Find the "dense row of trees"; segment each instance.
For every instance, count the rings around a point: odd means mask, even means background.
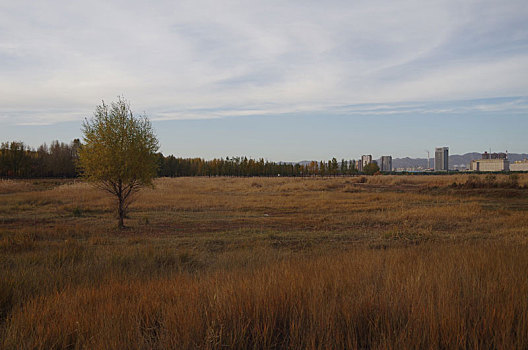
[[[171,155],[167,157],[158,152],[157,157],[158,166],[157,175],[169,177],[192,176],[327,176],[355,175],[359,173],[355,166],[355,161],[343,160],[339,161],[335,158],[328,161],[313,161],[307,164],[273,162],[262,159],[249,159],[245,157],[228,157],[219,159],[207,160],[199,158],[177,158]],[[81,142],[77,139],[68,144],[57,141],[53,141],[49,146],[45,144],[34,150],[21,142],[8,142],[0,144],[0,176],[17,178],[74,177],[79,175],[77,165],[78,153]],[[365,168],[363,173],[370,174],[376,173],[380,169],[374,164]]]
[[[293,176],[297,177],[302,176],[331,176],[354,175],[359,173],[355,166],[355,162],[351,160],[349,161],[343,159],[339,162],[336,158],[328,161],[313,161],[306,164],[294,163],[272,162],[261,159],[256,160],[245,157],[235,157],[222,159],[205,160],[198,158],[177,158],[173,156],[164,157],[161,153],[158,156],[158,176],[165,176],[173,177],[184,176]],[[379,168],[375,162],[364,168],[364,174],[373,174],[379,171]]]
[[[76,168],[77,155],[81,142],[77,139],[68,144],[57,141],[53,141],[49,146],[45,144],[41,145],[37,150],[33,149],[21,142],[7,142],[0,144],[0,176],[5,177],[28,178],[53,177],[74,177],[78,175]]]

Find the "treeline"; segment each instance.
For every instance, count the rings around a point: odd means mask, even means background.
[[[168,177],[191,176],[237,176],[241,177],[262,176],[285,176],[290,177],[313,176],[330,176],[351,175],[358,174],[354,160],[341,160],[339,163],[336,158],[328,161],[313,161],[307,164],[276,162],[271,162],[261,158],[257,160],[245,157],[236,157],[221,159],[206,160],[199,158],[177,158],[171,155],[166,157],[159,153],[159,164],[158,175]],[[374,162],[372,166],[368,166],[365,172],[372,173],[379,171],[378,167]]]
[[[49,146],[45,144],[41,145],[37,150],[33,149],[21,142],[5,142],[0,144],[0,177],[9,178],[35,178],[56,177],[74,177],[78,176],[76,165],[77,153],[81,142],[77,139],[68,144],[57,141],[53,141]]]
[[[290,177],[313,176],[337,176],[358,174],[355,161],[343,159],[339,161],[335,158],[328,161],[313,161],[305,164],[295,163],[273,162],[262,159],[249,159],[245,157],[231,157],[209,160],[198,158],[177,158],[172,155],[168,156],[158,153],[158,177],[206,176],[236,176],[240,177],[263,176],[283,176]],[[68,144],[57,141],[53,141],[49,146],[44,144],[34,150],[22,142],[5,142],[0,144],[0,177],[7,178],[18,178],[77,177],[79,173],[77,166],[77,155],[82,143],[77,139]],[[378,172],[380,168],[373,162],[365,167],[362,173],[371,174]]]

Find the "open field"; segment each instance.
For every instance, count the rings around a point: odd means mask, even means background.
[[[113,199],[77,180],[0,181],[0,348],[11,349],[115,348],[160,349],[272,348],[327,349],[341,348],[528,349],[528,175],[522,174],[518,180],[520,186],[510,186],[511,178],[506,175],[403,176],[383,176],[328,178],[157,178],[155,188],[142,191],[131,208],[124,232],[117,231]]]

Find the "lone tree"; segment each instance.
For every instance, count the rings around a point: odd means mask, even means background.
[[[135,193],[139,191],[142,187],[152,185],[152,179],[156,175],[157,165],[156,152],[159,148],[159,143],[154,133],[150,122],[145,115],[137,117],[133,115],[128,102],[120,96],[117,101],[111,103],[110,107],[103,102],[96,109],[92,120],[85,119],[83,126],[83,144],[79,151],[79,167],[83,177],[92,182],[99,188],[116,197],[118,202],[118,228],[124,228],[124,218]]]

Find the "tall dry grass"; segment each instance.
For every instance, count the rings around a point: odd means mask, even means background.
[[[250,270],[221,271],[197,278],[184,274],[158,279],[113,281],[94,287],[69,288],[59,293],[35,298],[13,312],[9,317],[2,344],[4,348],[51,349],[77,348],[96,349],[168,349],[216,349],[220,348],[253,349],[365,349],[411,348],[418,349],[523,349],[528,347],[528,255],[524,246],[513,248],[499,245],[429,246],[394,249],[387,251],[358,249],[334,256],[325,256],[314,259],[297,258]]]

